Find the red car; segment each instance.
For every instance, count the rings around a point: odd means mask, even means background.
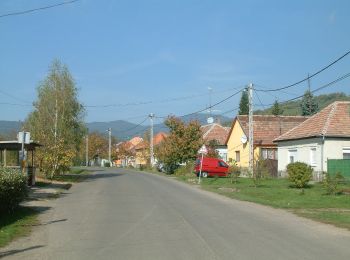
[[[205,178],[207,177],[216,176],[227,176],[228,174],[229,167],[223,160],[216,158],[203,157],[202,170],[202,174],[201,176]],[[201,157],[196,160],[194,171],[197,176],[199,176],[201,161]]]

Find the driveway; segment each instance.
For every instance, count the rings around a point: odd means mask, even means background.
[[[121,169],[98,171],[82,183],[75,185],[59,199],[50,201],[50,208],[41,215],[42,224],[35,228],[31,236],[23,238],[0,250],[0,256],[11,259],[186,259],[350,259],[350,232],[337,228],[298,217],[288,212],[246,202],[232,200],[165,177]]]

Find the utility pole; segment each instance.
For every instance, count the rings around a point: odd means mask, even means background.
[[[248,90],[249,106],[249,114],[248,118],[249,124],[249,169],[250,173],[254,176],[254,141],[253,134],[254,136],[253,125],[253,85],[251,82],[248,86]]]
[[[107,130],[109,135],[109,144],[108,159],[111,164],[111,137],[112,129],[111,128],[107,128],[109,129]]]
[[[209,116],[212,117],[212,90],[214,90],[210,87],[208,87],[209,93]]]
[[[87,132],[86,139],[86,167],[90,166],[89,165],[88,148],[89,146],[88,147],[89,137],[88,133]]]
[[[154,132],[153,134],[153,121],[154,115],[152,112],[149,116],[150,120],[150,163],[152,168],[154,164],[154,151],[153,136]]]

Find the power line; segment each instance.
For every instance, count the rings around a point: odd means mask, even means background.
[[[135,106],[152,104],[157,103],[167,103],[172,102],[185,100],[206,96],[209,94],[207,93],[203,94],[199,94],[186,96],[171,98],[167,98],[158,100],[144,101],[129,103],[120,104],[116,103],[115,104],[97,105],[84,105],[84,107],[89,108],[101,108],[116,107],[120,107]],[[234,88],[230,88],[225,90],[213,92],[214,94],[218,94],[223,93],[234,90],[238,89],[241,87],[238,87]]]
[[[4,14],[0,15],[0,18],[11,16],[14,16],[21,15],[33,12],[40,11],[56,7],[69,4],[72,4],[80,0],[70,0],[72,1],[67,1],[55,4],[42,7],[32,9],[21,11]]]
[[[148,118],[148,115],[143,121],[136,125],[128,129],[118,132],[118,134],[122,133],[129,132],[134,129],[135,129],[143,124]]]
[[[4,102],[0,102],[0,105],[8,105],[17,106],[28,107],[32,107],[33,105],[26,104],[12,103]]]
[[[210,108],[212,108],[218,105],[223,103],[228,100],[240,93],[244,88],[241,89],[233,94],[218,102],[210,106]],[[200,113],[205,111],[209,108],[204,108],[206,109],[202,109],[198,111],[191,113],[180,116],[178,117],[184,117]]]
[[[345,57],[350,54],[350,51],[348,51],[337,59],[329,64],[318,71],[305,78],[294,83],[283,87],[272,89],[255,89],[256,91],[267,92],[271,92],[283,90],[289,88],[290,88],[308,80],[321,73],[335,64]]]
[[[336,83],[341,81],[349,77],[350,77],[350,73],[347,73],[342,76],[322,86],[311,91],[311,93],[314,93],[318,91],[333,85]],[[281,104],[296,100],[303,97],[304,95],[305,94],[301,95],[300,95],[294,98],[283,101],[279,104]],[[268,104],[264,106],[271,106],[274,104]]]

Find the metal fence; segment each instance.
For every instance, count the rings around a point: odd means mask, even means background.
[[[334,175],[337,173],[343,174],[341,175],[350,180],[350,159],[328,159],[327,162],[327,171],[330,175]]]

